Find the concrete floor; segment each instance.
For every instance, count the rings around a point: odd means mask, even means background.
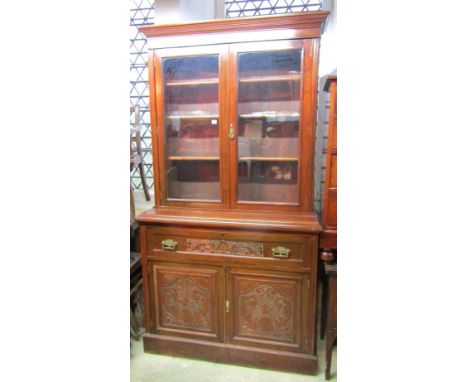
[[[311,376],[238,366],[201,361],[184,358],[180,358],[143,353],[143,341],[132,341],[131,356],[131,382],[212,382],[216,381],[229,382],[260,382],[264,381],[273,382],[306,382],[325,381],[324,374],[324,341],[319,341],[318,347],[319,367],[319,371],[315,376]],[[332,368],[332,377],[329,381],[336,381],[336,376],[337,354],[336,347],[333,353]]]

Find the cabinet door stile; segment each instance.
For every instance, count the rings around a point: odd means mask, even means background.
[[[157,104],[157,94],[156,67],[156,58],[153,50],[149,50],[148,55],[149,100],[150,100],[150,125],[152,126],[151,135],[152,154],[154,182],[154,189],[155,205],[161,205],[160,190],[161,190],[160,183],[160,174],[157,150],[154,148],[159,148],[158,139],[157,128],[154,128],[158,125],[157,118],[158,113],[156,108]]]
[[[223,45],[220,60],[220,86],[219,90],[220,98],[220,139],[221,145],[220,150],[221,164],[221,181],[223,200],[222,204],[224,208],[230,208],[230,149],[229,128],[230,124],[229,107],[229,45]]]
[[[228,74],[229,112],[229,127],[230,133],[234,133],[234,138],[229,138],[229,159],[230,167],[229,165],[230,181],[230,207],[235,209],[237,198],[237,138],[238,134],[237,111],[237,59],[236,61],[237,54],[231,45],[229,47],[229,70]]]
[[[319,43],[319,39],[309,39],[304,41],[304,67],[303,90],[302,119],[302,124],[303,128],[301,133],[302,149],[301,157],[302,159],[302,167],[301,176],[303,180],[301,187],[302,201],[304,205],[304,210],[310,210],[313,204],[314,190],[314,183],[313,185],[314,173],[313,159],[315,156],[315,146],[317,111],[316,113],[317,105],[318,63]]]
[[[154,162],[158,168],[158,178],[159,190],[155,190],[155,194],[159,195],[155,198],[155,202],[164,205],[166,199],[165,166],[164,159],[166,155],[165,150],[164,116],[163,91],[162,71],[161,64],[161,58],[157,50],[153,51],[154,69],[154,77],[155,81],[154,86],[156,111],[155,124],[153,130],[153,134],[156,137],[156,146],[153,138],[153,154]]]

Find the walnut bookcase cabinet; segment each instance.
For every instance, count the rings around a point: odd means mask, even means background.
[[[315,328],[318,241],[321,227],[313,207],[313,172],[319,39],[328,12],[320,11],[290,15],[218,20],[181,24],[141,27],[149,42],[149,68],[150,104],[155,181],[155,207],[136,218],[141,223],[141,245],[145,300],[145,321],[144,350],[149,352],[313,374],[317,368]]]

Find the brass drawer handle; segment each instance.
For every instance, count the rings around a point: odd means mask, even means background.
[[[161,242],[161,244],[162,248],[166,250],[175,250],[177,246],[178,242],[171,239],[166,239]]]
[[[280,246],[272,248],[272,256],[276,258],[288,258],[290,254],[290,249],[289,249],[285,247]]]

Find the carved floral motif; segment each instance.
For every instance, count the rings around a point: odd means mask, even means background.
[[[209,280],[190,275],[170,274],[163,274],[160,290],[162,317],[162,324],[166,325],[199,330],[210,330],[212,325],[211,320],[211,296],[209,288]]]
[[[186,239],[187,246],[186,250],[189,252],[217,254],[227,254],[241,256],[263,257],[263,245],[262,243],[219,240],[197,239]]]
[[[293,340],[294,293],[293,286],[268,284],[263,283],[245,282],[242,289],[250,288],[245,292],[239,294],[239,301],[240,335],[262,336],[289,341]]]

